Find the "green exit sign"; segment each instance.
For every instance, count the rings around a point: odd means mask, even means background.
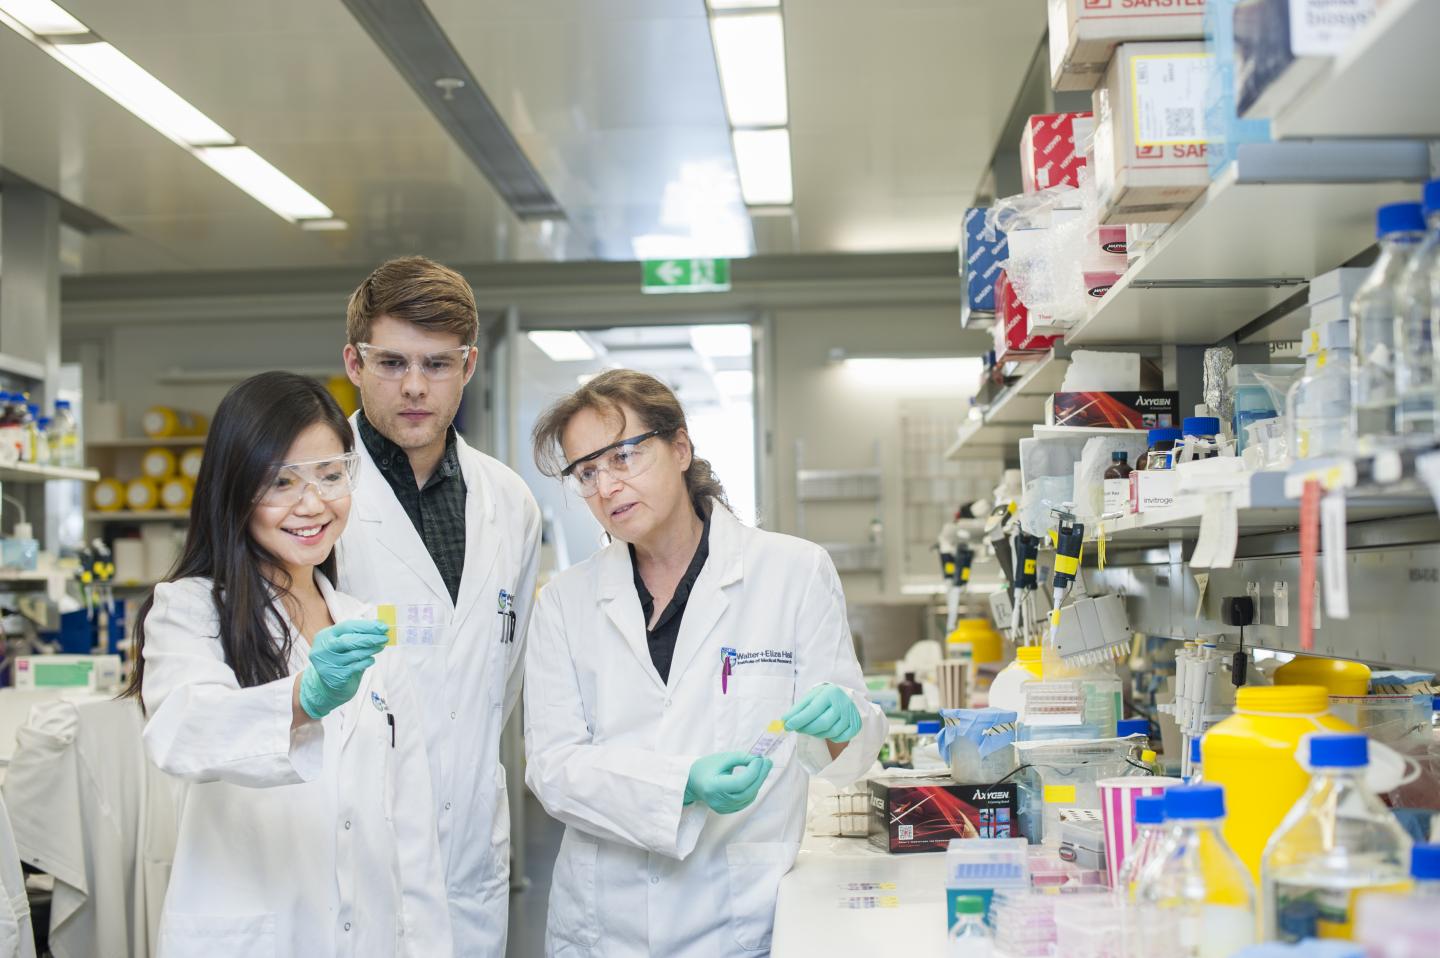
[[[726,259],[661,259],[642,261],[642,292],[647,293],[678,293],[721,292],[730,290],[730,262]]]

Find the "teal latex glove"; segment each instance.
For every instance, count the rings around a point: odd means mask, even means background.
[[[810,690],[807,695],[781,716],[787,730],[839,743],[847,742],[860,732],[863,720],[858,709],[845,691],[832,683],[821,683]]]
[[[730,814],[743,810],[754,801],[773,766],[770,758],[737,752],[722,752],[702,757],[692,764],[686,785],[684,803],[702,802],[719,814]]]
[[[311,718],[320,719],[353,697],[358,689],[363,672],[374,664],[374,658],[387,644],[387,624],[372,620],[345,620],[317,633],[312,642],[309,655],[309,664],[301,676],[299,697],[301,706]]]

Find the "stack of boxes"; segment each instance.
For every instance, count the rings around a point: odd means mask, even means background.
[[[996,312],[996,291],[1002,267],[1009,255],[1007,239],[1003,231],[993,230],[987,238],[985,208],[968,208],[964,215],[960,270],[966,286],[962,306],[962,329],[993,320]]]
[[[1139,40],[1191,40],[1200,38],[1206,0],[1049,0],[1050,60],[1052,87],[1058,91],[1090,91],[1100,84],[1117,44]]]
[[[1301,353],[1306,359],[1308,370],[1313,372],[1318,366],[1333,361],[1348,364],[1350,356],[1350,302],[1369,271],[1364,268],[1339,268],[1313,278],[1309,288],[1309,325],[1301,340]]]
[[[1236,99],[1240,115],[1249,118],[1273,117],[1322,75],[1330,59],[1338,55],[1374,15],[1380,0],[1241,0],[1227,5],[1233,6]]]

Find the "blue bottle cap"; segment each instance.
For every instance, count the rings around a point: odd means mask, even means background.
[[[71,403],[69,400],[57,399],[54,404],[57,410],[63,408],[67,409],[71,407]]]
[[[1182,431],[1184,435],[1197,436],[1211,436],[1218,435],[1220,428],[1219,419],[1214,417],[1188,417],[1183,420]]]
[[[1325,734],[1310,736],[1310,764],[1314,767],[1354,768],[1368,766],[1368,738],[1361,734]]]
[[[1145,719],[1124,719],[1117,722],[1117,737],[1123,737],[1136,734],[1148,736],[1150,731],[1150,722]]]
[[[938,734],[941,728],[941,722],[935,720],[917,721],[917,733],[921,735],[931,735]]]
[[[1422,193],[1422,204],[1424,212],[1427,217],[1440,211],[1440,179],[1435,179],[1425,184]]]
[[[1181,439],[1183,434],[1181,429],[1170,427],[1163,427],[1150,429],[1147,434],[1147,443],[1152,446],[1159,442],[1166,441],[1177,441]]]
[[[1224,789],[1220,786],[1215,784],[1195,784],[1197,785],[1171,786],[1165,793],[1165,812],[1167,820],[1215,820],[1225,817]]]
[[[1191,740],[1190,751],[1190,761],[1192,765],[1198,765],[1202,763],[1201,752],[1201,745],[1202,739],[1198,737]]]
[[[1135,801],[1135,822],[1140,825],[1153,824],[1162,824],[1165,820],[1166,800],[1164,795],[1140,796]]]
[[[1440,880],[1440,844],[1415,844],[1412,849],[1411,866],[1411,876],[1416,879],[1427,880]]]
[[[1423,232],[1425,228],[1424,212],[1420,203],[1398,203],[1381,206],[1377,212],[1377,239],[1391,234],[1407,232]]]

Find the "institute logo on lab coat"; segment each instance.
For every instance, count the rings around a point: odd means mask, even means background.
[[[736,649],[728,647],[721,647],[722,659],[721,678],[722,694],[728,694],[728,684],[736,663],[737,653]]]

